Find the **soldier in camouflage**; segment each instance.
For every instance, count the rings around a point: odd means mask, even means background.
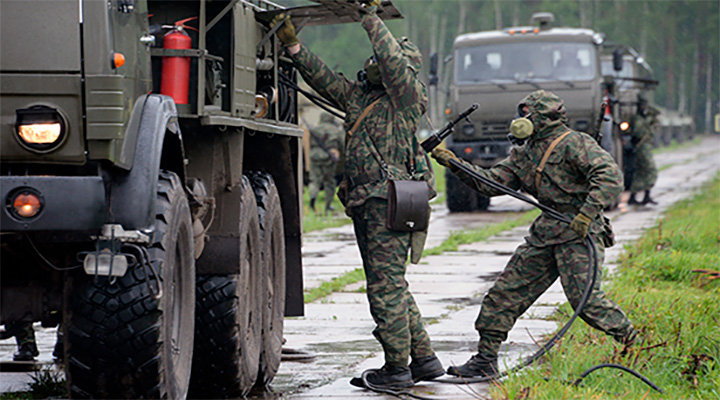
[[[631,194],[628,204],[657,204],[650,196],[650,191],[657,181],[658,172],[652,155],[652,151],[654,140],[654,127],[657,122],[657,110],[647,104],[647,101],[643,96],[638,96],[637,112],[630,121],[630,132],[633,156],[632,176],[629,189]],[[635,197],[637,192],[644,192],[644,197],[642,201],[638,201]]]
[[[388,388],[406,388],[421,380],[428,380],[443,375],[444,371],[431,346],[429,337],[423,326],[420,313],[405,279],[406,263],[412,242],[414,256],[423,250],[415,235],[423,237],[426,232],[407,233],[389,230],[386,226],[388,178],[426,180],[434,197],[432,170],[414,134],[420,119],[427,107],[427,90],[419,78],[422,62],[421,54],[415,45],[405,38],[395,39],[375,12],[381,1],[373,0],[359,7],[362,14],[362,26],[367,32],[374,53],[355,82],[328,68],[322,60],[300,44],[289,18],[284,19],[284,24],[276,33],[293,58],[300,73],[313,89],[346,113],[344,124],[346,129],[345,176],[340,185],[338,195],[352,218],[366,276],[367,293],[371,313],[377,325],[373,333],[384,350],[385,364],[381,369],[369,371],[365,376],[369,383]],[[354,378],[350,384],[364,387],[362,379]],[[279,15],[273,22],[273,26],[283,20]]]
[[[34,329],[31,321],[14,321],[6,323],[5,327],[5,331],[2,332],[2,339],[14,336],[16,340],[18,350],[13,355],[13,361],[34,361],[39,354],[36,342]]]
[[[518,106],[519,114],[528,119],[528,137],[524,146],[514,146],[509,157],[488,169],[471,166],[481,175],[516,190],[521,190],[535,197],[540,203],[556,210],[573,220],[570,226],[543,213],[533,223],[525,243],[518,247],[504,270],[484,298],[475,326],[480,335],[477,354],[462,366],[448,368],[448,374],[466,377],[491,375],[497,371],[497,357],[501,344],[519,316],[559,277],[570,303],[574,308],[579,303],[589,272],[589,254],[583,240],[589,233],[596,241],[598,269],[602,263],[605,248],[614,245],[614,239],[608,219],[603,216],[602,210],[614,201],[622,191],[622,175],[613,159],[588,135],[573,131],[566,126],[567,119],[562,100],[552,93],[540,90],[527,95]],[[594,328],[602,330],[627,346],[634,341],[635,331],[631,323],[617,304],[606,298],[598,279],[580,317]],[[502,193],[472,180],[470,176],[452,167],[448,160],[457,159],[451,151],[437,148],[432,154],[441,164],[449,168],[464,182],[486,196],[496,196]],[[556,139],[560,139],[549,155],[542,171],[536,176],[536,170],[547,150]]]
[[[343,147],[344,137],[344,133],[340,127],[335,124],[334,117],[328,113],[323,113],[320,118],[320,123],[313,131],[314,134],[311,139],[310,161],[311,159],[309,188],[310,194],[310,206],[315,212],[315,202],[321,188],[324,188],[325,194],[325,212],[333,210],[331,203],[334,196],[336,187],[335,180],[335,165],[341,154],[340,151]]]

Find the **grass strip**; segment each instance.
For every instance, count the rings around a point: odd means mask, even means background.
[[[645,399],[720,399],[720,279],[711,279],[712,275],[694,272],[700,270],[720,272],[720,175],[691,199],[679,202],[672,206],[654,228],[648,230],[635,244],[626,246],[617,272],[607,287],[607,297],[617,302],[628,315],[639,332],[639,340],[626,355],[621,353],[622,347],[609,337],[579,320],[565,337],[547,356],[543,364],[510,377],[491,389],[493,398],[506,399],[601,399],[622,398]],[[666,394],[660,394],[626,373],[607,369],[599,370],[583,380],[584,387],[571,387],[565,382],[577,379],[586,369],[601,363],[616,363],[635,369],[665,390]],[[559,320],[566,321],[572,310],[565,303],[556,314]]]
[[[499,223],[485,226],[481,228],[461,231],[453,231],[447,239],[442,244],[424,251],[422,256],[439,255],[446,252],[457,251],[460,245],[473,243],[485,240],[500,233],[514,228],[520,226],[527,225],[540,215],[541,211],[537,209],[525,212],[516,218],[507,219]]]
[[[348,285],[358,282],[365,279],[364,269],[360,268],[357,268],[340,276],[336,277],[329,281],[322,282],[320,286],[309,290],[304,293],[304,303],[310,303],[327,296],[335,292],[341,291],[343,289]]]

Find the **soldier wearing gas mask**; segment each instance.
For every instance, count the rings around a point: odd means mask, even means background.
[[[589,234],[595,239],[599,270],[604,256],[604,248],[614,245],[614,237],[608,219],[603,216],[602,210],[613,202],[623,190],[622,175],[613,159],[589,135],[573,131],[567,127],[566,112],[562,100],[552,93],[540,90],[527,95],[518,106],[518,114],[510,128],[513,142],[517,144],[512,150],[510,156],[489,169],[484,169],[462,162],[487,178],[516,190],[521,190],[533,196],[541,203],[569,217],[573,221],[570,225],[542,214],[533,222],[525,243],[518,247],[504,270],[484,298],[475,326],[480,335],[477,353],[464,365],[448,368],[448,374],[465,377],[475,377],[491,375],[497,371],[497,358],[500,347],[515,322],[558,277],[572,306],[579,304],[591,266],[584,238]],[[580,316],[589,325],[606,333],[622,344],[629,345],[635,341],[636,333],[631,323],[617,304],[606,298],[598,278],[590,297]],[[449,159],[457,159],[451,151],[437,148],[432,155],[441,164],[449,168],[464,182],[487,197],[504,194],[473,180],[466,174],[451,166]]]
[[[374,54],[366,61],[355,82],[332,70],[318,57],[300,44],[290,19],[280,15],[273,20],[272,26],[285,19],[277,33],[306,82],[321,95],[346,113],[344,125],[347,134],[345,144],[345,176],[338,190],[338,195],[352,218],[366,276],[367,292],[371,313],[377,325],[373,333],[382,346],[385,354],[385,365],[380,369],[369,372],[365,377],[370,384],[387,388],[407,388],[419,381],[433,379],[444,374],[443,367],[435,355],[421,320],[421,315],[405,279],[406,262],[411,246],[414,263],[420,258],[426,232],[398,232],[386,228],[388,178],[423,180],[429,183],[431,197],[435,195],[432,171],[415,135],[416,128],[427,107],[427,90],[419,78],[422,62],[420,51],[406,38],[395,38],[376,14],[380,1],[372,0],[358,8],[362,15],[362,27],[366,29]],[[351,384],[364,387],[362,379],[354,378]]]

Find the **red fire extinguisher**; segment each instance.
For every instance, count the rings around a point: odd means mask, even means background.
[[[190,57],[172,56],[164,56],[162,64],[161,93],[172,97],[176,104],[188,104],[189,100],[190,65],[191,63]],[[192,44],[192,40],[188,34],[184,32],[184,23],[198,17],[193,17],[176,22],[173,28],[164,36],[163,43],[163,49],[191,49]]]

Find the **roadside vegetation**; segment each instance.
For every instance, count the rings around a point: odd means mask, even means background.
[[[621,398],[644,399],[720,399],[720,175],[693,198],[673,205],[655,227],[649,230],[633,246],[626,246],[619,268],[606,289],[609,297],[619,303],[639,330],[639,340],[626,354],[622,354],[622,347],[609,337],[578,320],[560,343],[547,355],[544,363],[533,369],[529,368],[495,385],[492,390],[493,399],[606,399]],[[581,388],[568,385],[585,371],[599,363],[616,363],[635,369],[665,390],[664,395],[655,391],[630,375],[615,369],[602,369],[583,379]],[[556,313],[558,321],[566,321],[572,311],[566,303]]]

